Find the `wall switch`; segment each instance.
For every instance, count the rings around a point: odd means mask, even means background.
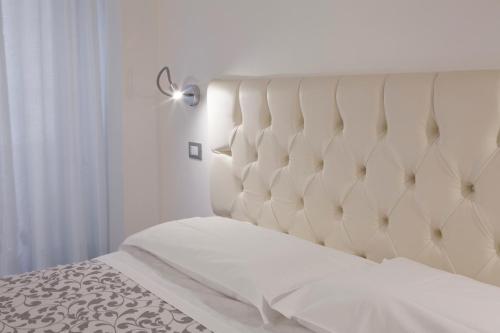
[[[193,159],[202,160],[202,147],[201,143],[191,142],[189,142],[188,145],[189,158]]]

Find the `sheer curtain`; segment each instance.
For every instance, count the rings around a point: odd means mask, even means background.
[[[119,162],[120,102],[119,0],[0,0],[0,275],[15,273],[95,257],[110,250],[114,239],[120,239],[120,171]]]

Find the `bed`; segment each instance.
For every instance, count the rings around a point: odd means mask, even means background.
[[[500,308],[500,210],[498,199],[500,192],[500,74],[499,70],[457,72],[236,79],[214,80],[208,87],[207,96],[212,162],[210,175],[212,204],[217,222],[203,218],[171,224],[130,238],[119,251],[90,261],[0,279],[0,332],[121,332],[367,332],[380,321],[382,329],[404,317],[418,331],[488,332],[500,324],[491,320],[495,309]],[[256,285],[268,288],[254,301],[254,293],[241,296],[239,288],[228,290],[235,261],[245,272],[236,283],[249,280],[250,285],[240,290],[248,291]],[[424,313],[406,305],[407,298],[414,304],[427,301],[408,291],[428,280],[420,295],[432,289],[440,308],[426,304]],[[310,295],[343,295],[344,304],[338,298],[324,300],[341,317],[317,318],[321,311]],[[371,318],[365,326],[349,320],[333,329],[348,316],[347,305],[355,304],[358,318]],[[210,234],[212,228],[246,225],[232,230],[232,239],[221,238],[226,229]],[[197,268],[210,261],[205,269],[222,268],[227,274],[211,271],[209,281]],[[447,287],[472,291],[460,300],[452,289],[443,292]],[[367,309],[367,294],[383,301]],[[195,235],[188,231],[200,225],[211,227]],[[398,290],[398,306],[394,307],[393,290]],[[388,331],[404,331],[404,327],[393,325]],[[205,243],[206,235],[213,235],[213,243]],[[281,283],[291,285],[278,293]],[[376,291],[368,281],[378,281]],[[178,238],[167,240],[173,232]],[[408,286],[414,276],[416,285]],[[287,282],[279,275],[286,272]],[[296,306],[308,300],[308,306]]]

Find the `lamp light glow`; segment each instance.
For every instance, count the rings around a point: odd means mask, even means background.
[[[180,91],[179,90],[175,90],[172,95],[172,99],[177,100],[181,99],[183,95],[184,94]]]
[[[164,66],[157,75],[156,82],[157,87],[161,93],[169,97],[174,100],[182,100],[187,106],[194,107],[199,104],[200,98],[200,91],[199,87],[195,84],[189,84],[185,85],[179,90],[177,85],[172,81],[171,75],[168,66]],[[169,85],[171,86],[166,90],[162,88],[161,81],[162,73],[166,73]]]

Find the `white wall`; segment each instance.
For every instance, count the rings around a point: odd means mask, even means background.
[[[363,0],[250,0],[246,1],[224,0],[161,0],[159,10],[161,17],[159,24],[159,58],[161,63],[170,65],[177,80],[185,79],[199,83],[204,92],[210,79],[232,75],[250,75],[332,73],[359,73],[500,68],[500,1],[496,0]],[[211,214],[208,192],[208,158],[201,163],[187,159],[187,140],[202,141],[207,156],[207,116],[204,101],[196,111],[187,111],[169,103],[160,108],[160,128],[161,220]]]
[[[124,226],[126,235],[156,224],[160,221],[160,192],[158,114],[158,98],[154,81],[158,65],[158,0],[121,0],[122,7],[123,43],[123,69],[124,89],[122,125],[123,137],[123,156]]]
[[[243,76],[280,74],[353,73],[445,70],[458,69],[500,68],[500,44],[497,39],[500,28],[500,1],[420,0],[409,1],[399,0],[360,1],[354,0],[315,1],[311,0],[251,0],[246,1],[220,0],[201,1],[193,0],[123,0],[125,90],[123,120],[124,203],[125,233],[129,234],[163,220],[199,215],[211,215],[208,191],[208,159],[205,99],[197,110],[185,110],[182,106],[168,102],[157,94],[153,79],[162,64],[169,64],[177,81],[198,82],[203,90],[211,79],[230,75]],[[187,144],[189,140],[203,142],[206,159],[202,162],[187,159]]]

